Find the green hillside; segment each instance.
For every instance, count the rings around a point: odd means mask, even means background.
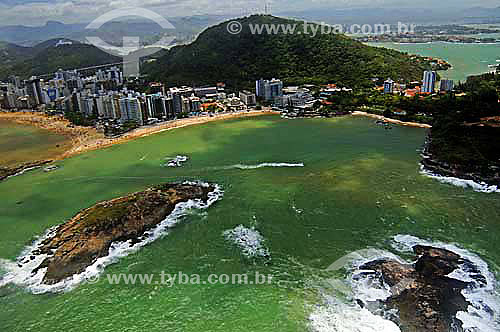
[[[235,87],[249,86],[251,82],[261,77],[268,78],[275,77],[283,79],[289,84],[311,82],[316,83],[335,82],[346,85],[355,86],[367,84],[372,77],[412,80],[421,79],[423,70],[428,66],[423,60],[417,61],[402,53],[393,50],[371,47],[339,34],[318,34],[314,37],[303,34],[266,34],[252,34],[249,25],[254,24],[298,24],[297,31],[303,31],[303,22],[262,15],[255,15],[237,20],[243,27],[242,33],[234,35],[227,32],[227,22],[205,30],[193,44],[173,48],[158,58],[156,62],[145,66],[145,72],[149,74],[152,80],[160,80],[170,84],[212,83],[218,81],[223,81]]]

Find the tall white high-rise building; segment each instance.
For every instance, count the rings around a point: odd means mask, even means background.
[[[425,71],[424,73],[422,91],[424,93],[434,93],[436,84],[437,75],[435,71]]]
[[[267,101],[273,101],[277,97],[283,97],[283,81],[276,79],[269,80],[271,81],[261,79],[261,80],[256,81],[256,92],[257,96],[262,98]]]

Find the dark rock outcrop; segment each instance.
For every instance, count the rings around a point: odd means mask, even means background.
[[[52,160],[44,160],[42,161],[37,161],[25,163],[18,166],[12,168],[6,167],[0,167],[0,181],[7,179],[7,178],[34,168],[40,167],[47,164],[52,162]]]
[[[165,184],[109,201],[102,202],[82,211],[70,220],[57,228],[53,236],[44,241],[38,249],[33,254],[37,255],[44,254],[50,255],[33,272],[46,267],[47,271],[44,277],[43,283],[53,284],[71,276],[82,272],[99,258],[108,255],[110,247],[114,242],[132,241],[132,243],[140,242],[145,233],[163,221],[167,216],[171,214],[177,204],[188,200],[197,199],[207,202],[210,194],[216,187],[193,184]]]
[[[467,138],[471,136],[476,139],[481,138],[480,142],[466,144],[459,142],[451,138],[447,140],[436,140],[432,135],[436,136],[436,130],[431,131],[425,143],[421,164],[425,170],[437,175],[457,178],[465,180],[471,180],[477,183],[484,183],[490,186],[496,186],[500,188],[500,160],[495,152],[494,157],[491,152],[482,154],[480,150],[488,150],[495,146],[494,142],[497,138],[500,128],[477,128],[474,130],[470,130],[463,132],[462,136]],[[449,151],[453,151],[456,155],[460,155],[462,158],[455,157],[451,159],[450,155],[454,155]],[[487,130],[495,130],[493,133]],[[489,156],[487,159],[485,155]]]
[[[359,268],[363,270],[373,270],[391,289],[392,296],[385,300],[383,304],[387,309],[397,309],[399,313],[399,323],[403,331],[426,332],[448,332],[451,326],[460,323],[455,319],[457,311],[466,311],[468,303],[460,291],[468,287],[468,283],[448,277],[449,274],[464,264],[473,269],[474,265],[453,252],[443,249],[425,246],[415,246],[413,249],[418,258],[414,264],[403,264],[394,260],[379,260],[367,263]],[[485,279],[477,270],[477,280]]]

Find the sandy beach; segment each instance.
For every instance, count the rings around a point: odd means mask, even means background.
[[[379,120],[385,121],[391,123],[400,125],[405,126],[421,128],[425,128],[427,129],[432,128],[432,126],[427,124],[418,123],[412,122],[404,122],[399,120],[388,118],[378,115],[360,111],[356,111],[351,114],[354,116],[363,116],[373,118]]]
[[[60,160],[86,152],[111,146],[115,144],[120,144],[128,141],[166,131],[184,127],[216,121],[246,117],[279,114],[279,112],[269,111],[250,111],[248,112],[220,114],[212,116],[204,116],[173,120],[156,125],[140,127],[121,136],[116,138],[106,138],[103,133],[98,132],[95,128],[75,126],[63,117],[50,117],[42,113],[30,112],[0,112],[0,120],[12,121],[16,123],[35,126],[39,128],[45,129],[61,135],[67,136],[71,141],[71,148],[56,159]]]
[[[115,138],[106,138],[103,133],[99,132],[94,127],[87,127],[75,126],[63,117],[52,116],[50,117],[42,113],[30,112],[0,112],[0,120],[12,121],[19,124],[30,125],[56,133],[67,137],[71,141],[70,148],[55,159],[58,160],[68,158],[75,155],[94,150],[104,148],[139,138],[174,129],[216,121],[246,117],[281,114],[279,112],[271,111],[252,111],[248,112],[220,114],[212,116],[204,116],[173,120],[155,125],[141,127]],[[431,128],[430,125],[403,121],[387,118],[382,116],[359,111],[352,113],[353,116],[363,116],[385,121],[395,124],[421,128]]]

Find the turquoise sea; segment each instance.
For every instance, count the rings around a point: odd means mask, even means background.
[[[394,49],[408,53],[441,58],[451,63],[453,68],[446,71],[441,71],[439,75],[443,78],[448,78],[457,81],[465,81],[468,76],[485,73],[492,70],[487,65],[499,64],[500,56],[500,43],[490,44],[465,44],[438,42],[433,43],[413,44],[391,43],[368,43],[372,46],[383,47]]]
[[[0,331],[309,331],[400,331],[394,324],[355,305],[347,271],[327,271],[327,267],[347,254],[361,250],[372,254],[380,251],[396,253],[395,244],[424,240],[453,244],[486,264],[494,280],[500,271],[500,197],[498,193],[483,193],[439,182],[420,173],[419,160],[426,133],[424,129],[394,126],[393,130],[385,130],[367,118],[307,119],[285,120],[275,115],[208,123],[165,132],[101,150],[90,152],[59,162],[60,169],[48,173],[38,170],[0,182],[0,274],[4,277],[16,269],[14,261],[34,240],[49,228],[71,218],[79,211],[96,203],[164,182],[192,180],[216,183],[222,186],[224,196],[207,210],[191,212],[163,237],[106,267],[104,273],[158,274],[162,271],[169,273],[199,274],[204,278],[211,274],[271,274],[274,282],[263,285],[219,284],[177,285],[111,285],[103,277],[96,283],[83,282],[70,292],[33,294],[28,287],[14,283],[0,284]],[[223,233],[239,225],[257,231],[262,237],[262,245],[269,250],[271,260],[246,258],[239,247],[224,237]],[[166,157],[188,155],[189,161],[181,168],[162,167]],[[491,328],[499,317],[493,304],[493,316],[481,317]],[[494,299],[499,286],[492,280],[486,294]],[[304,164],[289,168],[284,164]]]

